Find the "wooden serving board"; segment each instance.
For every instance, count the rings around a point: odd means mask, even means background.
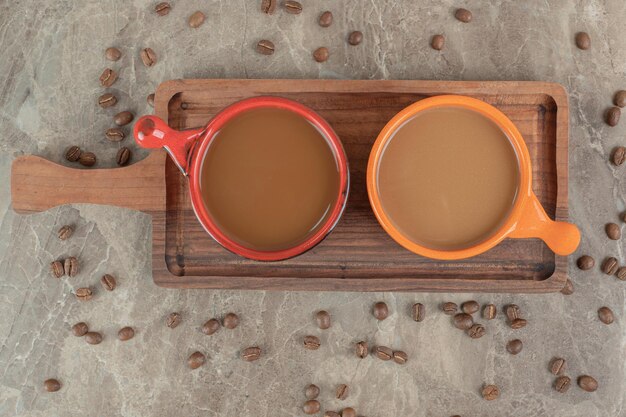
[[[131,166],[110,170],[96,169],[88,170],[67,168],[34,156],[19,157],[13,164],[11,184],[14,210],[22,213],[35,212],[68,203],[87,203],[106,204],[142,210],[152,215],[153,277],[157,284],[165,287],[296,290],[498,292],[554,292],[563,288],[567,275],[567,258],[556,256],[538,239],[507,240],[481,256],[459,261],[440,261],[423,258],[400,247],[379,226],[370,208],[365,185],[366,165],[371,146],[379,131],[394,114],[411,103],[433,95],[460,94],[479,98],[499,108],[516,124],[526,141],[533,161],[533,188],[549,215],[558,220],[568,220],[568,104],[566,91],[558,84],[539,82],[394,81],[298,80],[173,80],[162,84],[156,92],[155,112],[177,130],[202,126],[224,107],[243,98],[259,95],[275,95],[295,100],[316,110],[331,124],[343,142],[350,162],[351,184],[347,209],[335,230],[319,245],[303,255],[284,261],[268,263],[247,260],[228,252],[212,240],[196,219],[191,207],[186,179],[162,150]]]

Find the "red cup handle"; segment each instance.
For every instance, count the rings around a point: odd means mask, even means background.
[[[185,176],[188,176],[189,160],[189,154],[192,146],[204,131],[204,128],[181,131],[178,131],[171,128],[160,118],[153,116],[143,116],[134,124],[134,136],[137,144],[144,148],[155,149],[162,148],[166,149],[174,161]]]

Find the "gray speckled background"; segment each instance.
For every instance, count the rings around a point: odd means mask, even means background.
[[[299,416],[304,386],[312,381],[322,388],[322,408],[335,409],[351,404],[364,416],[563,416],[626,416],[626,339],[624,305],[626,283],[600,274],[599,267],[585,273],[576,269],[571,256],[574,295],[490,295],[314,293],[172,290],[155,287],[150,277],[150,218],[138,212],[95,206],[67,206],[29,217],[17,216],[10,208],[9,172],[12,158],[30,152],[61,163],[63,150],[72,143],[97,153],[100,167],[111,167],[118,145],[107,142],[102,134],[116,111],[150,112],[144,98],[162,81],[174,78],[278,77],[367,79],[542,80],[562,82],[571,94],[570,199],[571,218],[580,225],[584,237],[577,255],[588,252],[599,262],[610,253],[626,264],[624,241],[608,241],[603,225],[625,210],[626,167],[615,168],[606,161],[613,146],[625,144],[626,121],[611,129],[601,121],[615,90],[626,87],[626,3],[620,0],[375,1],[303,0],[304,12],[298,17],[279,12],[270,17],[260,14],[258,0],[174,0],[171,15],[160,18],[153,13],[154,1],[5,0],[0,5],[0,175],[5,178],[0,187],[0,416]],[[487,324],[488,335],[475,341],[453,328],[437,307],[442,300],[461,302],[471,298],[500,305],[513,301],[520,305],[531,324],[519,331],[510,330],[501,317]],[[597,378],[601,387],[591,395],[574,386],[565,395],[554,392],[546,364],[556,354],[569,359],[569,376],[589,373]],[[350,345],[362,338],[405,350],[411,358],[404,367],[372,359],[357,360]],[[105,271],[118,276],[119,286],[112,294],[99,290],[91,302],[78,304],[70,290],[83,285],[94,285]],[[107,65],[119,71],[120,77],[112,89],[121,101],[106,112],[94,104],[102,91],[97,78]],[[203,321],[232,310],[243,319],[239,328],[207,337],[198,332]],[[48,262],[67,255],[79,256],[82,270],[75,279],[50,279]],[[103,344],[92,347],[69,333],[70,325],[82,319],[104,334]],[[373,301],[384,299],[393,311],[389,319],[378,324],[368,313]],[[315,328],[311,313],[323,307],[333,314],[333,328],[323,332]],[[267,352],[257,363],[246,363],[237,358],[240,348],[258,344]],[[273,57],[257,56],[252,46],[261,38],[271,38],[278,47]],[[207,365],[193,372],[186,368],[186,357],[195,349],[207,353]],[[495,383],[503,390],[500,400],[486,403],[479,394],[482,383]],[[425,304],[429,315],[423,323],[411,322],[406,309],[417,300]],[[138,57],[140,47],[152,46],[160,60],[152,69],[144,67]],[[320,334],[324,347],[312,353],[299,347],[302,335]],[[573,38],[578,30],[590,32],[593,47],[588,52],[575,49]],[[604,304],[614,309],[616,322],[608,327],[598,322],[596,310]],[[207,22],[197,30],[188,29],[185,18],[198,9],[206,12]],[[524,351],[515,357],[505,353],[505,342],[515,336],[525,341]],[[474,22],[464,25],[452,17],[457,6],[468,6],[474,13]],[[310,53],[322,44],[330,48],[332,58],[325,64],[314,63]],[[335,23],[328,30],[317,27],[316,18],[325,8],[335,13]],[[351,29],[361,29],[366,36],[361,47],[349,47],[344,40]],[[116,339],[117,330],[126,324],[136,327],[136,338],[123,344]],[[78,228],[70,241],[60,242],[54,233],[65,222]],[[174,330],[164,327],[164,317],[175,309],[183,314],[183,323]],[[448,41],[442,53],[431,50],[428,42],[434,33],[444,33]],[[63,381],[60,393],[44,393],[41,382],[50,376]],[[334,387],[345,381],[353,389],[347,401],[333,400]],[[116,64],[104,61],[104,48],[114,45],[124,52]],[[146,155],[137,150],[135,160]]]

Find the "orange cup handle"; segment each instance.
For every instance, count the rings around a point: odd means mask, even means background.
[[[574,252],[578,246],[580,241],[580,232],[576,225],[570,223],[554,221],[548,216],[535,194],[533,192],[526,202],[519,220],[514,230],[510,233],[509,237],[514,238],[541,238],[555,254],[566,256]]]

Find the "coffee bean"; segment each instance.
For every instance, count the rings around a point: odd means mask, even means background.
[[[626,147],[620,146],[615,148],[614,148],[612,152],[611,161],[615,166],[621,166],[626,160]]]
[[[572,279],[567,278],[564,286],[561,290],[560,292],[565,295],[570,295],[574,293],[574,289],[573,282],[570,280]]]
[[[320,403],[316,400],[308,400],[304,403],[303,408],[303,412],[306,414],[315,414],[319,412],[320,408]]]
[[[305,397],[310,400],[312,399],[316,399],[319,395],[320,394],[320,390],[318,386],[314,384],[311,384],[306,387],[305,392]]]
[[[590,48],[591,46],[591,40],[589,35],[585,32],[578,32],[575,36],[575,42],[577,47],[582,50],[586,50]]]
[[[315,50],[313,54],[314,59],[319,63],[321,63],[327,61],[329,56],[329,52],[327,48],[325,47],[320,47]]]
[[[577,381],[580,388],[581,388],[585,391],[589,392],[593,392],[597,390],[598,386],[598,382],[592,377],[587,375],[581,375],[583,376],[579,376]]]
[[[510,322],[510,327],[513,329],[520,329],[526,326],[527,325],[527,321],[526,320],[521,318],[518,318]]]
[[[332,12],[328,11],[324,11],[320,16],[318,22],[321,27],[328,27],[332,24],[333,20],[333,16]]]
[[[617,270],[616,277],[619,279],[623,281],[626,280],[626,267],[621,267]]]
[[[235,329],[239,324],[239,318],[236,314],[231,312],[231,313],[226,314],[223,319],[223,326],[228,329]]]
[[[275,49],[274,43],[268,40],[261,40],[257,43],[256,47],[256,51],[261,54],[266,55],[271,55],[274,53]]]
[[[242,360],[250,362],[255,361],[259,359],[261,355],[262,351],[259,347],[253,346],[255,347],[249,347],[243,350],[242,355]]]
[[[571,380],[572,379],[567,376],[561,376],[555,379],[554,388],[557,392],[564,393],[568,391],[571,385]]]
[[[557,357],[552,360],[550,364],[550,372],[555,375],[560,375],[564,373],[567,367],[567,363],[564,358],[559,358]]]
[[[143,48],[140,53],[140,57],[142,61],[145,66],[150,67],[156,64],[157,60],[157,57],[155,52],[150,48]]]
[[[374,306],[372,312],[375,318],[379,320],[383,320],[387,318],[388,316],[388,306],[383,302],[377,302]]]
[[[132,154],[129,148],[125,147],[121,147],[118,151],[116,155],[116,162],[118,166],[126,166],[131,158]]]
[[[83,322],[75,323],[72,327],[72,332],[74,336],[81,337],[85,335],[89,330],[87,324]]]
[[[85,339],[88,344],[95,345],[100,344],[103,338],[101,334],[97,332],[90,332],[92,331],[85,333]]]
[[[155,7],[155,12],[160,16],[164,16],[170,13],[171,7],[170,3],[166,2],[160,2],[162,3],[158,3]]]
[[[302,11],[302,4],[297,1],[291,0],[287,0],[282,3],[282,5],[287,12],[291,14],[300,14]]]
[[[205,363],[206,359],[204,354],[198,351],[196,351],[190,355],[187,362],[190,369],[196,369],[200,367]]]
[[[325,411],[323,417],[341,417],[339,413],[332,411]]]
[[[619,90],[621,91],[617,91],[614,97],[614,104],[617,106],[622,108],[626,106],[626,90]]]
[[[487,320],[494,320],[497,314],[497,309],[495,305],[493,304],[488,304],[483,307],[482,316],[483,318]]]
[[[594,267],[595,263],[595,261],[592,257],[587,255],[582,255],[577,261],[577,265],[579,269],[584,270],[588,270]]]
[[[476,301],[472,300],[471,301],[467,301],[462,304],[461,307],[462,311],[466,313],[471,315],[475,313],[479,310],[479,305]]]
[[[460,8],[456,10],[455,15],[456,19],[464,23],[468,23],[471,22],[472,18],[472,14],[469,10],[462,8]]]
[[[319,338],[315,336],[309,335],[310,336],[305,336],[303,342],[304,347],[309,350],[317,350],[320,346],[320,340]]]
[[[146,99],[147,103],[152,107],[154,107],[154,101],[155,95],[156,94],[152,93],[148,95]]]
[[[612,240],[619,240],[621,237],[621,232],[620,228],[617,224],[613,223],[610,223],[606,224],[605,229],[607,236]]]
[[[118,336],[119,340],[124,341],[130,340],[134,337],[135,333],[133,328],[128,326],[123,328],[118,331]]]
[[[341,417],[358,417],[356,416],[356,412],[353,408],[349,407],[346,407],[348,408],[344,408],[341,413]]]
[[[356,356],[363,359],[363,358],[367,357],[369,353],[368,346],[367,342],[363,341],[361,341],[356,343],[356,349],[355,347]]]
[[[215,333],[219,330],[221,326],[219,321],[217,319],[213,318],[209,320],[202,326],[202,333],[203,333],[207,335],[211,335]]]
[[[520,318],[521,314],[520,310],[518,306],[514,304],[510,304],[505,306],[504,310],[505,314],[507,317],[508,321],[512,322],[513,321],[518,318]]]
[[[173,328],[177,327],[180,323],[182,319],[180,314],[176,312],[174,312],[169,314],[166,320],[166,324],[168,328]]]
[[[64,225],[59,229],[57,234],[59,239],[62,240],[67,240],[73,233],[73,231],[72,227],[68,225]]]
[[[121,58],[121,54],[120,50],[114,47],[110,47],[105,50],[105,58],[108,60],[113,61],[117,61]]]
[[[512,355],[516,355],[520,353],[523,347],[523,345],[522,341],[518,339],[514,339],[514,340],[509,341],[506,346],[506,350]]]
[[[107,108],[113,106],[117,103],[117,97],[114,95],[110,93],[106,93],[102,95],[101,95],[98,100],[98,104],[103,108]]]
[[[96,164],[97,161],[96,156],[93,152],[82,152],[80,156],[78,161],[81,165],[85,166],[90,167]]]
[[[408,356],[405,352],[401,351],[394,351],[393,354],[393,358],[394,362],[395,362],[402,365],[406,363],[408,360]]]
[[[124,111],[117,113],[114,117],[114,123],[118,126],[123,126],[129,124],[134,118],[134,114],[129,111]]]
[[[340,400],[345,400],[348,396],[349,393],[349,389],[348,385],[344,384],[340,384],[337,388],[335,393],[335,397]]]
[[[82,152],[78,146],[72,146],[67,149],[65,156],[66,160],[71,161],[69,162],[74,162],[78,161],[82,153]]]
[[[104,274],[101,278],[100,282],[103,288],[108,291],[113,291],[116,287],[116,280],[112,275],[108,274]]]
[[[463,330],[467,330],[471,328],[474,323],[472,318],[469,314],[465,313],[457,313],[453,318],[454,326],[459,329]]]
[[[417,322],[420,322],[424,320],[426,312],[425,311],[425,307],[422,303],[417,303],[412,306],[411,313],[412,319]]]
[[[114,142],[118,142],[122,141],[125,137],[124,133],[121,129],[117,128],[109,128],[105,133],[105,135],[109,141]]]
[[[608,325],[613,323],[614,319],[614,317],[613,313],[611,309],[607,307],[601,307],[598,311],[598,316],[601,322]]]
[[[348,41],[348,43],[353,46],[357,46],[361,43],[363,39],[363,35],[361,31],[354,31],[349,34]]]
[[[439,34],[432,36],[431,43],[431,47],[436,50],[442,50],[445,44],[445,39],[443,35]]]
[[[471,326],[467,331],[467,333],[471,338],[475,339],[483,337],[486,333],[486,331],[485,327],[481,324],[476,323]]]
[[[621,114],[621,111],[619,107],[611,107],[611,108],[607,110],[605,118],[606,123],[610,126],[612,127],[616,126],[619,122]]]
[[[83,287],[85,288],[80,288],[76,289],[75,294],[76,298],[81,301],[88,301],[92,299],[93,295],[93,293],[91,289],[87,287]]]
[[[500,391],[498,387],[494,385],[487,385],[483,388],[482,393],[482,395],[485,400],[490,401],[494,400],[498,398],[500,394]]]
[[[200,11],[195,11],[188,19],[188,25],[192,28],[197,28],[203,24],[205,20],[205,14]]]
[[[102,73],[99,78],[101,86],[106,88],[110,87],[114,84],[118,77],[117,73],[113,70],[109,68],[106,68]]]
[[[601,268],[602,272],[608,275],[614,275],[617,271],[619,267],[617,259],[613,257],[607,257],[602,264]]]
[[[57,380],[52,378],[44,381],[44,389],[48,392],[56,392],[60,390],[61,388],[61,383]]]
[[[262,12],[270,15],[274,13],[276,6],[277,1],[275,0],[262,0],[261,3],[261,10]]]
[[[74,277],[77,275],[79,266],[77,258],[73,257],[67,257],[69,258],[65,259],[64,266],[65,274],[69,276],[70,277]]]
[[[458,307],[456,303],[450,302],[446,302],[444,303],[443,303],[441,308],[445,314],[450,315],[456,314]]]
[[[331,327],[331,317],[330,315],[327,311],[321,310],[315,314],[315,318],[318,326],[321,329],[327,329]]]
[[[376,356],[380,359],[386,361],[391,360],[393,357],[393,353],[392,349],[389,348],[384,346],[376,346],[374,350]]]
[[[51,272],[54,277],[59,278],[65,275],[64,264],[59,261],[55,261],[51,262],[50,267]]]

